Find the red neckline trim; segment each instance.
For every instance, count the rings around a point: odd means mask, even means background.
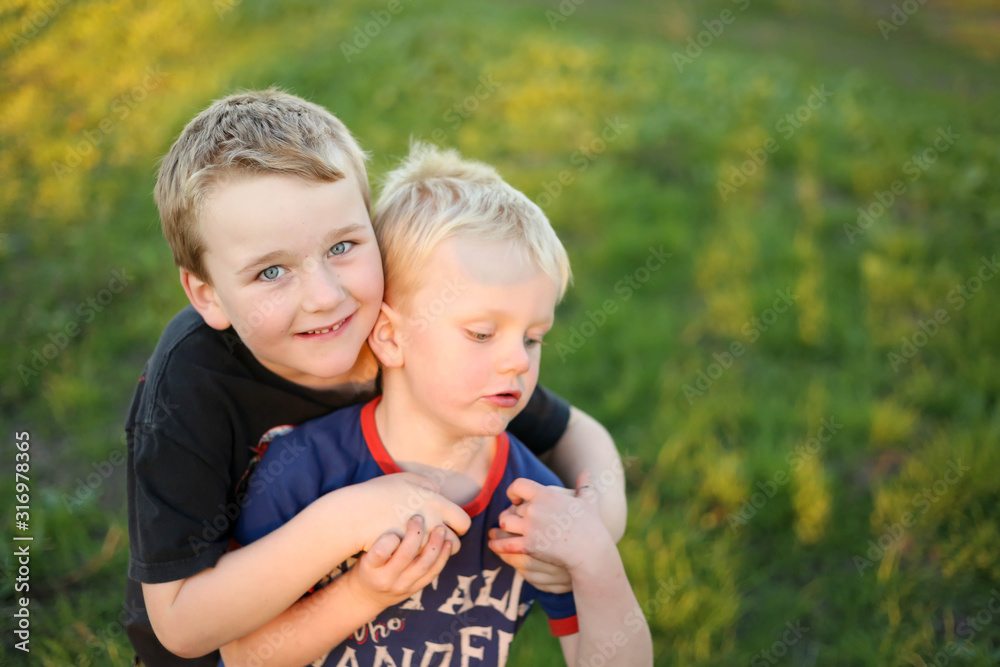
[[[506,469],[509,451],[509,441],[506,431],[497,436],[496,452],[484,485],[479,494],[463,508],[470,517],[474,517],[487,507],[501,480]],[[384,473],[389,474],[403,472],[385,448],[378,433],[375,421],[375,408],[382,396],[378,396],[363,407],[361,413],[361,426],[366,443],[374,459]]]

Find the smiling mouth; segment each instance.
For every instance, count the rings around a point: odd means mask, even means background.
[[[353,317],[349,316],[331,326],[322,328],[305,331],[298,335],[319,335],[337,331]]]

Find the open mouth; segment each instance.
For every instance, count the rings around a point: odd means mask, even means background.
[[[353,314],[329,326],[305,331],[296,335],[303,336],[318,336],[335,332],[339,330],[352,319]]]
[[[506,392],[502,392],[484,397],[486,401],[498,407],[515,407],[521,397],[521,393],[518,389]]]

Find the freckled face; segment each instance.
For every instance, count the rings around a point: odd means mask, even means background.
[[[283,175],[263,175],[220,186],[204,203],[198,223],[207,249],[203,259],[219,308],[257,359],[268,369],[295,383],[319,388],[341,384],[358,361],[358,355],[377,318],[383,294],[383,276],[379,250],[360,188],[353,176],[331,183],[314,183]]]

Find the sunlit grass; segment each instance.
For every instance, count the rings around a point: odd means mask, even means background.
[[[7,428],[32,432],[33,658],[41,665],[126,665],[132,655],[120,629],[127,555],[121,429],[132,388],[164,324],[185,302],[150,199],[156,161],[194,112],[231,89],[277,84],[333,109],[373,153],[373,179],[405,151],[410,136],[438,140],[498,166],[508,179],[545,207],[570,252],[576,276],[544,356],[542,380],[609,426],[626,458],[631,522],[620,549],[657,644],[657,664],[726,665],[762,661],[792,622],[809,629],[781,658],[787,664],[930,664],[959,639],[969,665],[994,664],[1000,650],[1000,617],[969,631],[1000,580],[999,476],[1000,312],[996,281],[974,281],[1000,239],[998,89],[985,64],[968,55],[989,52],[964,10],[937,27],[931,7],[885,42],[864,3],[755,3],[683,73],[671,55],[730,3],[666,6],[585,4],[552,31],[542,5],[412,3],[347,63],[341,45],[370,18],[368,4],[244,3],[69,3],[27,44],[4,51],[0,169],[2,330],[0,412]],[[514,644],[511,665],[556,665],[559,648],[535,617]],[[791,133],[780,123],[823,84],[834,94]],[[906,189],[860,234],[858,217],[899,179]],[[110,117],[117,122],[67,174],[56,168]],[[924,169],[908,168],[944,128],[960,135]],[[87,302],[108,287],[113,269],[131,277],[99,312]],[[42,3],[24,2],[0,17],[13,30]],[[147,67],[159,65],[165,75],[137,99]],[[771,140],[779,146],[753,169],[743,164]],[[3,609],[14,609],[12,582],[6,575],[0,588]],[[639,271],[659,248],[670,256],[655,271]],[[949,73],[924,80],[915,74],[945,63]],[[736,169],[746,181],[722,196]],[[931,333],[929,322],[942,309],[948,318]],[[11,480],[2,477],[0,494],[10,498]],[[621,130],[597,142],[610,122]]]

